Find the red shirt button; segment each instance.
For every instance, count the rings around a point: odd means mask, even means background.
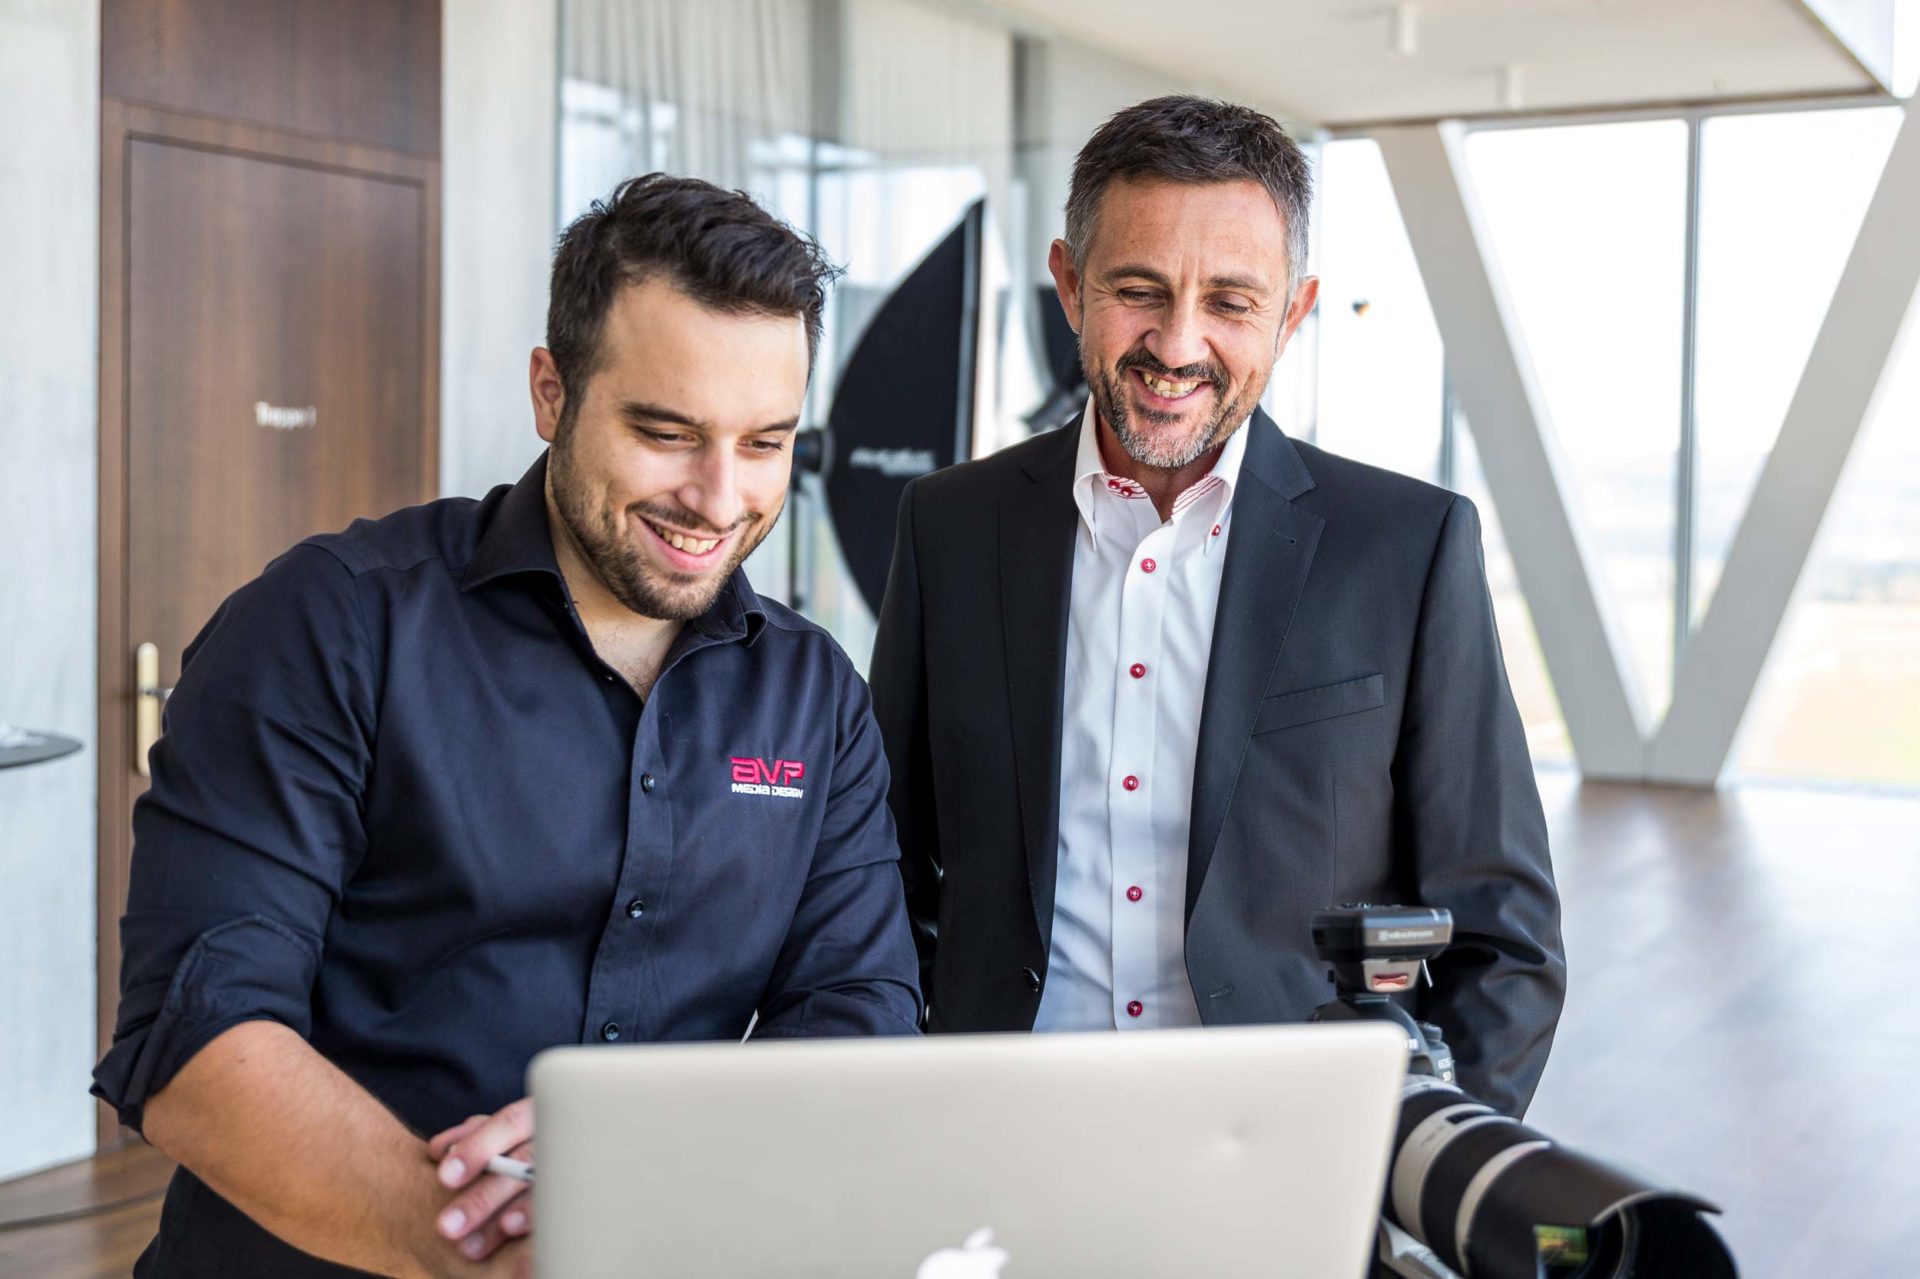
[[[1130,792],[1138,789],[1140,782],[1136,775],[1128,775],[1123,778],[1122,784],[1124,789]]]
[[[1217,537],[1221,535],[1222,529],[1220,525],[1216,524],[1212,530],[1212,536]]]
[[[1137,886],[1132,886],[1127,889],[1126,894],[1128,899],[1133,902],[1137,902],[1141,900],[1143,896],[1143,890]]]
[[[1129,672],[1132,677],[1136,679],[1143,678],[1146,673],[1147,669],[1144,664],[1136,663],[1129,668]]]
[[[1149,574],[1155,571],[1157,566],[1155,560],[1151,558],[1146,558],[1141,561],[1141,567],[1144,572]]]
[[[1128,1003],[1127,1008],[1128,1016],[1136,1018],[1140,1017],[1144,1011],[1144,1007],[1142,1003],[1136,1000]]]

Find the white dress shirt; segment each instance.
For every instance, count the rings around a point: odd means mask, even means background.
[[[1176,498],[1172,517],[1163,523],[1143,487],[1103,469],[1092,403],[1083,415],[1072,493],[1080,515],[1074,550],[1065,670],[1057,879],[1048,973],[1034,1029],[1041,1031],[1154,1028],[1200,1024],[1184,959],[1184,911],[1193,780],[1203,697],[1230,523],[1232,500],[1246,446],[1247,423],[1232,434],[1211,472]]]

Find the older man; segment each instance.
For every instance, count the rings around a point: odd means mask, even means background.
[[[1330,991],[1309,939],[1309,914],[1340,901],[1416,901],[1453,910],[1456,945],[1436,963],[1419,1011],[1446,1030],[1466,1088],[1505,1111],[1522,1112],[1541,1074],[1563,996],[1564,970],[1544,821],[1489,609],[1475,508],[1463,497],[1289,440],[1257,406],[1273,367],[1318,294],[1306,271],[1310,181],[1307,160],[1275,121],[1244,107],[1175,96],[1142,103],[1110,119],[1079,153],[1051,268],[1092,390],[1086,411],[1063,430],[915,482],[906,492],[871,671],[875,707],[893,767],[892,799],[933,1030],[1095,1030],[1302,1020]]]

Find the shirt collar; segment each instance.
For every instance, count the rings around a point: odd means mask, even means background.
[[[736,568],[706,613],[693,620],[691,626],[709,638],[718,641],[743,641],[750,645],[758,638],[767,621],[767,613],[742,568]]]
[[[1099,533],[1095,497],[1097,488],[1104,485],[1116,496],[1126,500],[1151,501],[1142,489],[1131,480],[1107,473],[1099,450],[1096,409],[1090,395],[1081,417],[1072,493],[1082,520],[1098,546]],[[1247,449],[1247,438],[1254,421],[1251,417],[1230,434],[1211,472],[1176,498],[1174,518],[1179,519],[1190,496],[1205,488],[1218,490],[1219,498],[1213,509],[1216,521],[1223,518],[1232,500]]]
[[[544,451],[520,480],[509,488],[495,491],[500,500],[461,579],[460,589],[466,593],[505,576],[532,573],[545,573],[564,586],[553,548],[546,507],[545,490],[548,454]]]
[[[520,480],[500,494],[495,510],[461,579],[460,589],[465,594],[504,577],[532,574],[546,574],[563,594],[567,588],[554,553],[545,495],[549,453],[543,452]],[[691,626],[709,639],[754,641],[766,622],[766,611],[742,569],[736,568],[708,611],[692,621]]]

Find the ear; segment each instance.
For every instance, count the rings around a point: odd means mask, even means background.
[[[1319,280],[1315,277],[1310,276],[1303,279],[1289,303],[1277,346],[1276,357],[1284,348],[1296,330],[1317,303]]]
[[[554,441],[566,402],[565,390],[551,352],[543,347],[535,347],[531,354],[529,375],[532,403],[539,437],[550,444]]]
[[[1056,291],[1071,328],[1077,334],[1081,332],[1082,324],[1081,297],[1081,279],[1073,263],[1071,251],[1065,240],[1055,239],[1050,247],[1048,265],[1056,285]]]

